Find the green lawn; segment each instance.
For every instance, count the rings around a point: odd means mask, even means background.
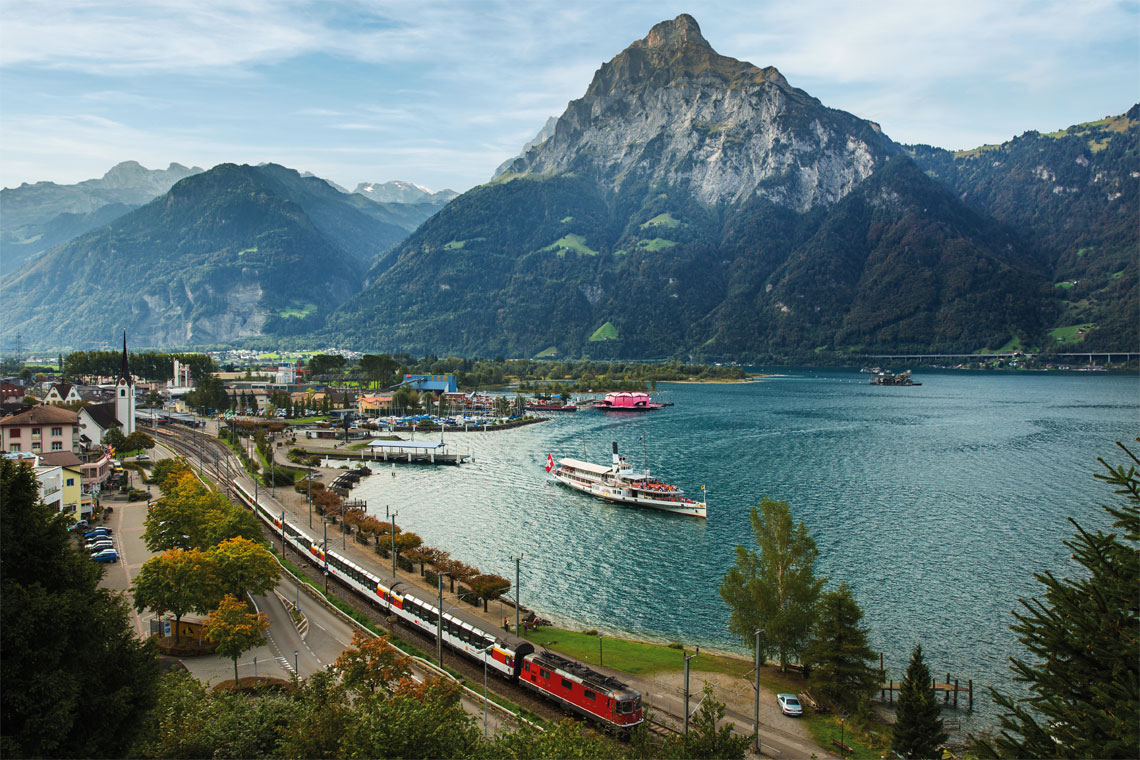
[[[611,322],[607,321],[592,334],[588,340],[592,342],[617,339],[619,337],[617,329]]]
[[[654,252],[675,246],[677,242],[660,238],[653,238],[652,240],[639,241],[639,247],[644,250]]]
[[[1084,324],[1065,326],[1053,329],[1049,334],[1055,343],[1077,343],[1083,341],[1085,335],[1077,333],[1080,329],[1086,331],[1093,326],[1092,323],[1084,323]]]
[[[652,227],[659,227],[674,228],[680,225],[680,221],[672,216],[670,212],[666,212],[656,216],[640,225],[641,229],[646,229]]]
[[[535,359],[545,358],[552,357],[556,356],[558,352],[556,346],[550,346],[542,351],[535,355]]]
[[[1073,287],[1077,284],[1075,281],[1065,281],[1061,282],[1054,283],[1054,288],[1059,288],[1067,290]]]
[[[838,748],[831,743],[834,738],[855,751],[845,757],[859,760],[877,760],[884,756],[889,747],[889,734],[883,733],[878,735],[852,734],[851,727],[845,724],[841,726],[839,718],[834,715],[821,715],[808,711],[802,719],[807,722],[812,737],[819,746],[833,753],[839,753]],[[879,749],[874,749],[871,745],[878,745]]]
[[[635,675],[642,675],[683,670],[683,655],[693,653],[693,649],[685,650],[673,646],[611,638],[603,635],[601,641],[601,662],[604,666]],[[557,628],[544,628],[525,634],[528,640],[590,664],[599,665],[599,639],[597,635]],[[743,677],[751,672],[751,664],[745,660],[721,656],[700,654],[696,659],[690,661],[690,667],[701,671],[724,673]]]
[[[293,317],[298,318],[304,318],[315,312],[318,308],[315,304],[304,302],[299,303],[290,303],[289,306],[282,310],[277,312],[278,317],[287,318]]]
[[[540,250],[543,251],[556,251],[559,256],[564,256],[566,251],[574,251],[586,255],[596,256],[599,253],[586,245],[586,237],[575,233],[571,233],[564,236],[550,245]]]

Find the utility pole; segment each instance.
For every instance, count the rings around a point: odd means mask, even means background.
[[[309,527],[312,528],[312,509],[311,486],[313,473],[310,467],[307,480],[307,495],[309,511]]]
[[[281,529],[282,551],[281,555],[283,561],[285,558],[285,546],[286,546],[285,542],[286,538],[285,529],[285,511],[283,510],[281,514]]]
[[[760,742],[758,733],[759,719],[760,694],[759,683],[760,657],[760,643],[761,629],[755,630],[755,650],[754,673],[754,688],[755,692],[754,699],[754,742],[757,753],[760,753]]]
[[[693,655],[684,655],[684,724],[683,735],[687,737],[689,728],[689,718],[690,670],[689,661],[699,655],[699,644]]]
[[[516,635],[521,635],[520,620],[521,599],[520,576],[520,565],[523,554],[521,553],[516,557],[510,557],[516,564],[516,582],[515,587],[516,605],[516,627],[515,629]]]
[[[441,669],[443,668],[442,655],[443,608],[442,605],[442,573],[437,572],[438,602],[437,631],[437,661]]]
[[[323,523],[323,531],[322,554],[324,561],[324,575],[325,595],[328,596],[328,572],[327,549],[327,521]]]
[[[395,518],[399,513],[396,511],[391,511],[391,523],[392,561],[393,585],[395,584],[397,577],[396,573],[397,571],[396,546],[395,540],[396,530]]]

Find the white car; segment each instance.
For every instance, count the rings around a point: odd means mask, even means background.
[[[783,714],[792,717],[801,717],[803,713],[803,709],[801,704],[798,699],[797,695],[788,693],[781,693],[776,696],[777,702]]]

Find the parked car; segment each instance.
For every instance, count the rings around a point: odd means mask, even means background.
[[[792,717],[800,717],[803,713],[803,708],[796,695],[788,693],[779,693],[776,697],[777,702],[783,714]]]
[[[114,544],[112,539],[108,538],[103,539],[97,539],[87,543],[85,547],[88,552],[93,553],[108,548],[113,548]]]
[[[101,535],[108,536],[113,534],[113,529],[106,527],[98,527],[93,530],[84,534],[84,538],[88,540]]]
[[[68,528],[68,530],[73,531],[85,529],[90,526],[88,520],[84,519],[80,519]]]
[[[118,561],[118,553],[113,549],[108,549],[95,554],[90,557],[92,561],[104,563],[113,563]]]
[[[135,458],[136,461],[150,461],[150,457],[144,453],[138,454]]]

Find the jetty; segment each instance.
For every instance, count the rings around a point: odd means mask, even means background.
[[[945,681],[941,682],[932,679],[931,689],[937,693],[941,693],[943,697],[943,703],[956,709],[959,707],[958,696],[960,692],[965,693],[967,700],[966,709],[971,712],[973,708],[973,688],[972,679],[968,679],[965,686],[960,685],[958,678],[951,681],[950,674],[946,673]],[[895,691],[901,691],[902,685],[901,681],[890,680],[881,686],[880,693],[880,700],[889,704],[893,704],[893,695]]]
[[[417,464],[437,464],[456,465],[473,460],[471,454],[450,451],[448,443],[437,441],[396,441],[374,441],[357,450],[342,448],[301,449],[305,455],[324,459],[367,462],[397,462]]]

